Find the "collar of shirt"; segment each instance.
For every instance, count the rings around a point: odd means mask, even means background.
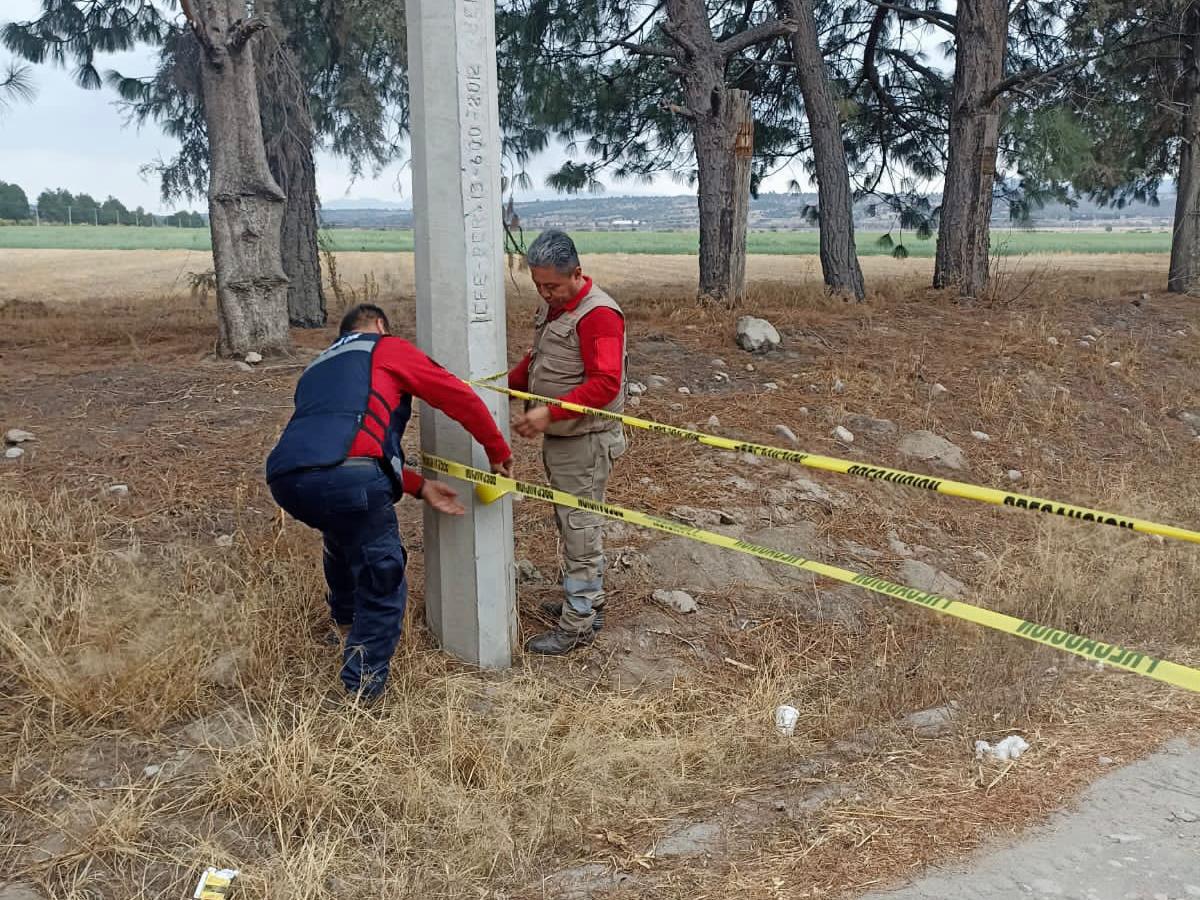
[[[551,310],[548,317],[551,321],[564,313],[575,310],[592,289],[593,285],[593,280],[589,277],[585,277],[584,281],[584,285],[580,292],[569,302],[563,306],[556,309]]]

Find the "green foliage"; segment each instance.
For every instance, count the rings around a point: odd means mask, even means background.
[[[26,193],[20,186],[0,181],[0,220],[19,222],[29,220],[33,218]]]

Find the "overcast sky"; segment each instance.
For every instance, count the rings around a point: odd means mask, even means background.
[[[32,199],[44,189],[63,187],[74,193],[87,192],[101,200],[111,194],[131,208],[141,205],[150,211],[163,211],[156,175],[142,176],[142,166],[173,155],[177,145],[152,123],[141,129],[126,125],[112,90],[86,91],[74,85],[69,71],[46,65],[34,68],[37,97],[31,105],[14,105],[0,113],[0,180],[21,184]],[[402,201],[410,198],[410,178],[403,161],[393,164],[379,174],[354,181],[345,162],[323,151],[317,155],[317,187],[324,203],[346,198]],[[101,72],[114,68],[126,76],[149,76],[154,70],[155,50],[147,49],[105,56],[97,62]],[[559,195],[544,186],[545,177],[565,159],[563,152],[550,152],[537,159],[531,169],[536,188],[520,195],[518,199],[550,198]],[[689,190],[666,177],[651,185],[605,181],[608,195],[685,193]],[[0,22],[29,20],[39,15],[41,0],[0,0]],[[763,190],[785,190],[794,173],[786,172],[768,181]],[[11,61],[8,52],[0,49],[0,67]],[[202,209],[206,202],[197,199],[189,206]]]

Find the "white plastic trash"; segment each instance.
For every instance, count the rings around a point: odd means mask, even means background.
[[[997,761],[1003,762],[1017,759],[1026,751],[1030,749],[1030,744],[1018,735],[1011,735],[992,745],[982,740],[975,741],[975,751],[976,759],[980,760],[986,755]]]
[[[799,712],[796,708],[789,705],[779,705],[775,712],[775,724],[778,732],[782,735],[788,737],[793,736],[799,717]]]

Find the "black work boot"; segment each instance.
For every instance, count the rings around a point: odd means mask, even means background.
[[[561,617],[563,606],[563,602],[545,602],[541,604],[541,610],[555,622],[559,621]],[[594,609],[594,616],[592,624],[592,631],[597,632],[601,630],[604,624],[605,618],[605,607],[599,607]]]
[[[531,639],[526,645],[526,650],[533,653],[544,655],[563,655],[578,647],[590,645],[594,639],[594,631],[576,632],[567,631],[559,627],[556,627]]]

